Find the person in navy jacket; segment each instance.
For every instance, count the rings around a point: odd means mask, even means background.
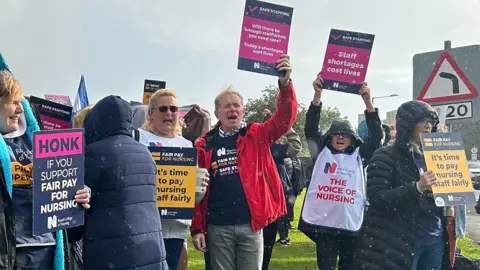
[[[75,236],[70,231],[70,241],[74,236],[79,240],[83,235],[83,257],[84,269],[118,269],[161,270],[168,269],[165,259],[166,255],[163,239],[160,216],[156,204],[156,179],[155,174],[156,166],[148,149],[132,138],[132,109],[128,102],[116,96],[108,96],[98,102],[86,116],[84,123],[85,131],[85,184],[92,189],[91,208],[86,214],[85,224],[81,233],[77,231]]]

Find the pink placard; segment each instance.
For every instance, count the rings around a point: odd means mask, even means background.
[[[275,63],[279,56],[288,52],[288,43],[290,31],[290,25],[245,16],[243,21],[240,44],[239,57],[269,63]]]
[[[340,81],[348,83],[357,84],[362,83],[365,79],[371,52],[371,50],[352,47],[341,46],[333,44],[329,44],[327,48],[322,71],[322,78],[329,80]]]
[[[365,79],[375,35],[370,34],[334,29],[332,29],[330,33],[327,47],[321,72],[321,76],[324,80],[323,85],[324,89],[332,90],[354,94],[359,94],[362,85]]]
[[[44,158],[65,156],[81,154],[83,151],[83,132],[79,131],[61,132],[53,132],[51,133],[43,131],[45,132],[39,132],[34,134],[34,158]]]

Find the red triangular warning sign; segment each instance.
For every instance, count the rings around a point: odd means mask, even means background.
[[[449,53],[445,51],[441,54],[417,99],[429,103],[440,103],[472,99],[478,97],[478,92],[474,85],[470,81]]]

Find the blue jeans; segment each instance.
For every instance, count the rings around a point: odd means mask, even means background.
[[[169,269],[178,269],[178,265],[181,254],[184,244],[185,239],[164,239],[164,241],[166,252],[166,259]]]
[[[444,241],[439,243],[429,244],[416,243],[414,249],[414,259],[412,265],[412,270],[441,270],[442,266],[445,245]]]

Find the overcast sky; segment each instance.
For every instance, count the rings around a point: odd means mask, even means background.
[[[15,75],[21,80],[27,94],[42,96],[46,93],[70,95],[73,103],[81,74],[85,75],[90,102],[94,103],[106,95],[116,94],[127,100],[141,100],[144,79],[167,80],[167,87],[177,91],[180,104],[196,103],[213,112],[213,98],[225,87],[231,84],[247,98],[257,98],[265,85],[277,82],[274,77],[236,70],[243,9],[245,2],[241,0],[137,0],[133,1],[113,0],[54,1],[0,0],[0,49]],[[374,101],[382,112],[395,109],[403,102],[412,99],[412,58],[414,54],[442,49],[444,40],[451,39],[453,47],[480,44],[480,4],[478,0],[410,0],[396,1],[374,0],[277,0],[273,2],[294,7],[289,53],[294,67],[292,76],[300,103],[309,104],[313,93],[311,83],[321,68],[329,32],[333,28],[371,33],[376,35],[367,77],[373,96],[399,94],[398,98],[380,99]],[[323,99],[325,106],[335,106],[356,125],[358,113],[363,112],[364,106],[359,96],[326,91]]]

